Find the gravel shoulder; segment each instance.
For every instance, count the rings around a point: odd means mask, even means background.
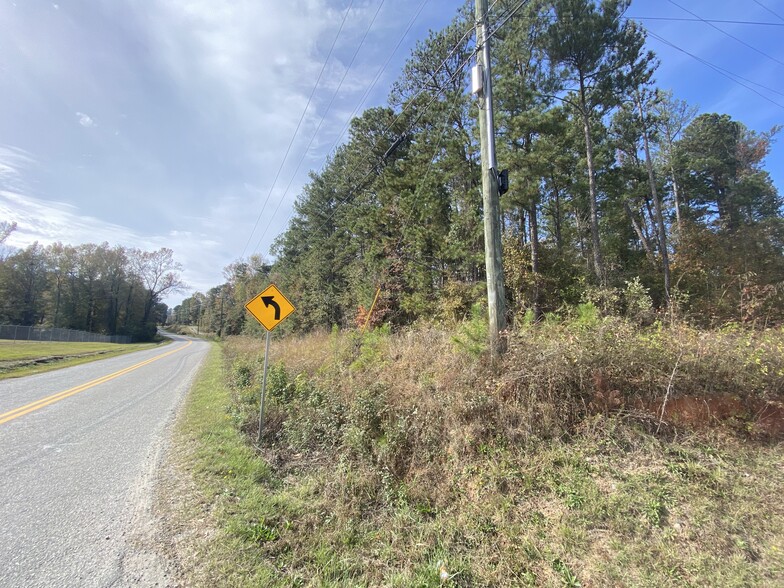
[[[209,549],[211,539],[218,533],[211,509],[197,485],[190,465],[194,462],[198,444],[185,430],[189,398],[187,395],[179,405],[176,418],[165,441],[161,446],[148,480],[151,490],[143,493],[144,497],[138,504],[136,515],[140,523],[134,527],[141,530],[134,538],[134,552],[131,558],[128,579],[138,579],[138,585],[163,586],[174,588],[211,585],[203,574],[201,565]],[[194,386],[200,380],[201,372],[196,376]]]

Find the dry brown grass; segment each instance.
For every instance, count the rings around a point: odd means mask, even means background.
[[[516,333],[504,361],[494,366],[473,344],[470,327],[452,333],[429,325],[393,334],[320,333],[306,337],[272,340],[268,412],[261,461],[272,469],[272,478],[260,483],[258,497],[233,501],[231,534],[262,562],[270,585],[438,586],[442,567],[453,586],[716,586],[768,586],[784,581],[784,509],[778,498],[784,486],[784,461],[770,429],[759,430],[760,413],[747,408],[781,402],[784,361],[782,333],[698,332],[685,327],[639,329],[620,320],[547,324]],[[263,341],[237,337],[224,344],[228,413],[248,445],[255,437]],[[678,419],[685,398],[736,398],[690,422]],[[258,544],[261,531],[273,538]],[[669,408],[659,410],[669,394]]]

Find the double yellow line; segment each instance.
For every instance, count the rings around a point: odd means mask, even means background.
[[[0,425],[25,415],[91,388],[119,377],[130,372],[183,350],[194,342],[189,340],[186,345],[113,373],[58,393],[54,394],[33,402],[7,412],[0,414]]]

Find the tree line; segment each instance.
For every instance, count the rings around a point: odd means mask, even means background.
[[[134,248],[104,244],[64,245],[60,243],[43,246],[37,243],[11,253],[0,260],[0,324],[32,325],[81,330],[109,335],[127,335],[138,341],[151,340],[156,332],[156,324],[166,322],[167,306],[160,301],[165,294],[185,288],[180,276],[181,267],[174,259],[172,250],[165,248],[150,252]],[[3,241],[16,226],[2,222],[0,234]]]
[[[646,48],[646,31],[625,15],[631,0],[559,0],[520,2],[499,0],[492,7],[492,32],[498,161],[509,170],[510,188],[502,199],[505,282],[511,320],[539,320],[543,315],[588,302],[609,313],[671,311],[712,326],[730,321],[759,324],[779,323],[784,317],[784,233],[782,199],[763,165],[778,128],[757,133],[723,113],[702,113],[656,84],[657,56]],[[378,287],[382,291],[372,320],[406,325],[420,318],[460,319],[484,296],[484,247],[476,98],[466,93],[474,48],[472,3],[467,3],[448,26],[416,44],[384,106],[369,109],[351,122],[349,138],[303,188],[286,231],[273,243],[274,265],[238,262],[247,272],[230,272],[220,291],[236,297],[222,305],[236,309],[230,332],[243,330],[247,283],[271,278],[296,302],[298,311],[285,323],[287,328],[309,329],[362,321]]]
[[[196,326],[197,330],[224,335],[238,334],[244,331],[260,328],[255,321],[246,322],[246,311],[243,305],[264,289],[268,284],[271,268],[260,255],[251,255],[248,259],[235,262],[224,268],[225,282],[208,290],[206,293],[196,292],[170,310],[168,320],[171,323]]]

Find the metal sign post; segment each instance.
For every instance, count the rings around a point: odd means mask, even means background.
[[[244,306],[266,330],[266,339],[262,386],[260,400],[259,429],[256,444],[260,447],[263,429],[264,411],[269,355],[271,331],[296,309],[277,288],[273,283]]]
[[[263,376],[260,403],[259,426],[257,440],[257,445],[260,446],[261,442],[263,428],[264,410],[266,388],[268,368],[268,361],[271,335],[271,331],[267,329],[266,337],[266,341],[264,361]]]

